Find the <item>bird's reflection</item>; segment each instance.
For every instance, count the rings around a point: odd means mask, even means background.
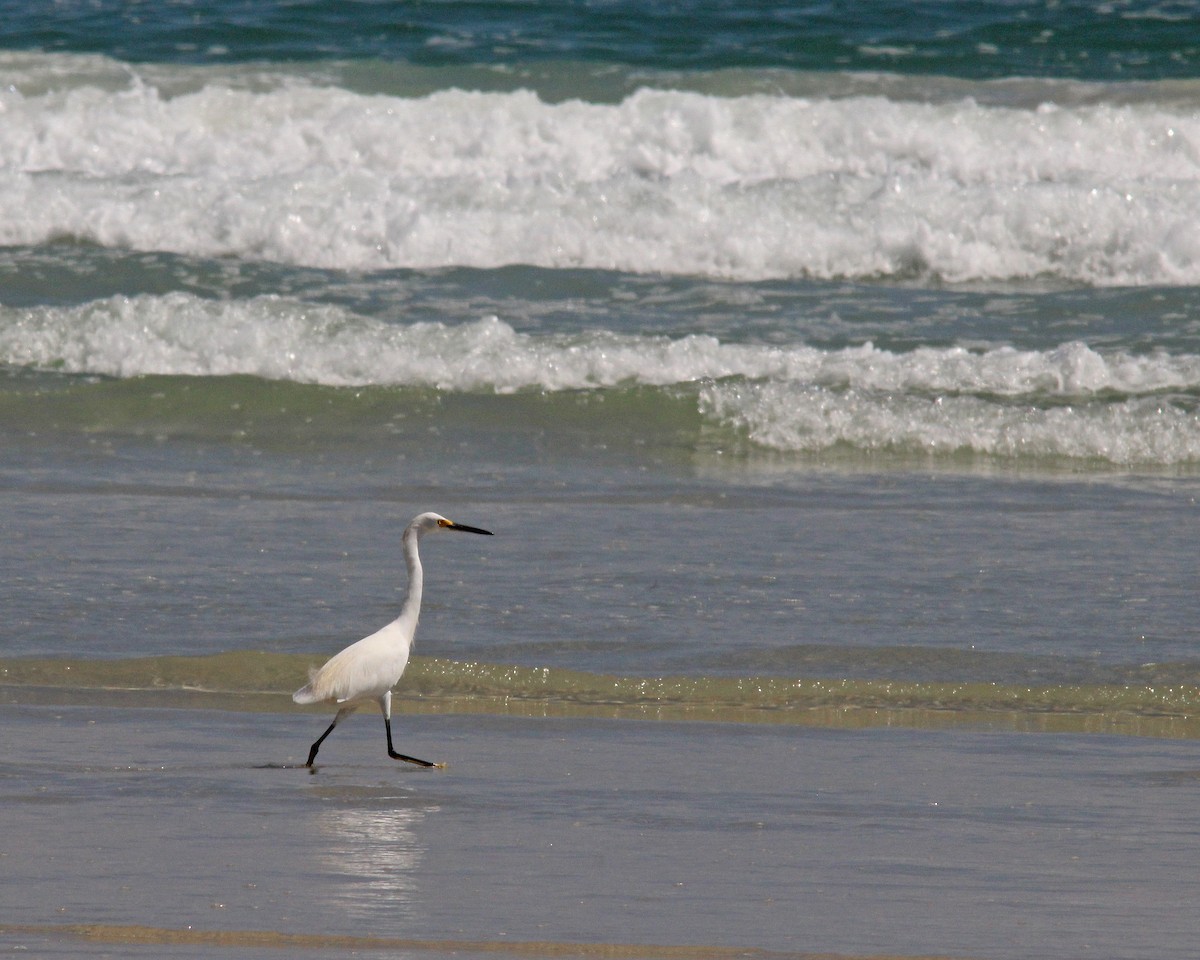
[[[331,898],[345,910],[347,916],[363,918],[387,914],[394,921],[412,919],[419,911],[419,871],[427,848],[421,839],[421,823],[440,809],[434,805],[412,806],[408,798],[392,798],[395,805],[380,806],[379,798],[363,803],[348,802],[344,799],[317,814],[317,827],[324,839],[320,852],[320,860],[329,872]]]

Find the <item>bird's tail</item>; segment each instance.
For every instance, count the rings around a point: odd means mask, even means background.
[[[318,698],[314,694],[311,683],[294,692],[292,696],[293,701],[298,704],[309,704],[318,702]]]
[[[295,692],[292,696],[293,701],[298,704],[309,704],[318,702],[323,698],[318,696],[314,688],[317,671],[314,670],[310,672],[310,678],[309,683]]]

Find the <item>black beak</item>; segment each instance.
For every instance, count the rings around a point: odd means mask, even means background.
[[[491,531],[461,524],[451,522],[447,524],[448,528],[453,530],[484,535],[493,535]]]

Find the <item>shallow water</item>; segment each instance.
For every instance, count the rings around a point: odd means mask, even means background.
[[[398,543],[403,517],[432,505],[461,521],[494,529],[493,540],[441,537],[424,545],[430,581],[417,652],[430,656],[617,675],[810,676],[992,682],[1183,682],[1190,679],[1197,608],[1192,567],[1195,482],[1179,479],[929,474],[900,471],[745,471],[662,463],[656,452],[589,450],[586,442],[548,447],[534,463],[513,463],[511,447],[537,443],[518,423],[493,442],[485,431],[422,443],[401,441],[377,462],[329,446],[279,454],[253,448],[106,438],[77,445],[10,446],[5,493],[9,548],[0,558],[8,581],[9,655],[81,658],[220,653],[244,649],[316,655],[395,616],[405,584]]]
[[[405,744],[450,762],[445,772],[396,767],[385,760],[377,717],[357,716],[328,743],[317,773],[266,765],[297,763],[318,725],[313,717],[208,711],[5,705],[3,709],[3,845],[7,872],[6,911],[28,925],[113,924],[196,931],[273,931],[309,937],[302,950],[321,952],[323,936],[413,940],[419,956],[457,953],[451,942],[568,944],[685,945],[874,955],[1179,957],[1196,941],[1194,791],[1200,772],[1191,743],[1106,737],[897,730],[843,731],[718,724],[411,716],[399,720]],[[67,938],[53,941],[62,955],[96,956],[124,948]],[[47,946],[28,930],[4,935],[9,944]],[[223,955],[223,947],[192,945],[190,956]]]

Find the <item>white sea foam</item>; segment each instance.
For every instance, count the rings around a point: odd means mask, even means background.
[[[1125,98],[1020,109],[966,98],[928,103],[884,97],[715,96],[679,90],[641,90],[618,103],[544,102],[531,92],[481,93],[449,89],[419,98],[370,96],[301,79],[141,70],[91,58],[77,64],[78,74],[55,82],[47,65],[34,77],[26,54],[24,71],[0,95],[0,244],[30,244],[68,235],[101,244],[201,255],[228,255],[347,269],[522,263],[761,279],[775,277],[885,277],[928,272],[953,282],[1045,277],[1098,285],[1200,283],[1200,113],[1194,103]]]
[[[862,449],[946,453],[964,450],[999,456],[1094,458],[1120,463],[1166,464],[1200,461],[1200,424],[1194,399],[1200,391],[1200,355],[1103,353],[1077,342],[1049,350],[926,348],[901,353],[866,345],[829,351],[801,344],[786,346],[724,343],[710,336],[650,337],[599,331],[575,335],[537,336],[521,333],[494,316],[454,326],[440,323],[395,324],[351,314],[343,309],[264,296],[250,301],[210,301],[179,293],[158,297],[114,298],[76,307],[0,308],[0,364],[125,377],[148,374],[211,375],[247,374],[265,378],[341,386],[366,385],[428,386],[448,391],[564,391],[629,385],[692,386],[702,415],[744,432],[755,444],[786,451],[819,451],[842,445]]]
[[[69,308],[45,307],[18,309],[0,307],[0,364],[123,377],[150,374],[223,376],[237,374],[336,386],[383,385],[430,386],[446,390],[566,390],[631,383],[659,385],[738,374],[747,366],[762,367],[753,348],[723,346],[712,337],[694,336],[677,339],[632,337],[601,332],[573,337],[536,338],[521,334],[494,316],[459,325],[424,323],[395,325],[350,314],[338,307],[312,305],[269,296],[247,301],[211,301],[179,293],[162,296],[117,297]]]
[[[1001,457],[1058,458],[1100,460],[1123,465],[1170,465],[1200,461],[1200,420],[1194,408],[1182,408],[1155,397],[1137,397],[1116,402],[1084,401],[1073,405],[1005,404],[975,395],[930,397],[884,394],[856,389],[835,391],[820,386],[775,382],[767,383],[710,385],[701,396],[701,410],[709,416],[742,429],[759,445],[788,452],[819,452],[840,446],[875,451],[940,454],[967,452]]]

